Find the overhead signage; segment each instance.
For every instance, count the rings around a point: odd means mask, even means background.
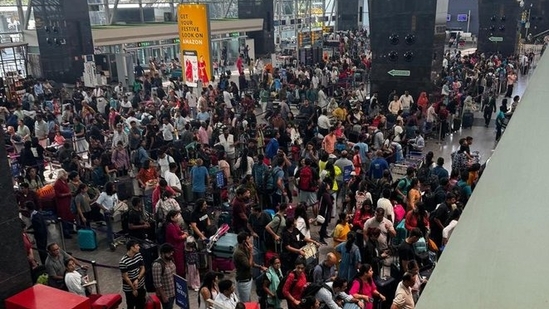
[[[392,76],[405,77],[409,77],[411,74],[412,73],[408,70],[400,70],[394,69],[388,72],[388,74]]]

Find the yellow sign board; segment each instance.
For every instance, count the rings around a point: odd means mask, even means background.
[[[180,43],[182,70],[182,77],[184,82],[189,86],[196,87],[199,80],[205,85],[208,84],[212,76],[211,49],[210,22],[207,4],[180,4],[178,7],[178,24]]]

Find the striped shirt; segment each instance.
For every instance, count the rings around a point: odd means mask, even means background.
[[[142,257],[140,253],[136,253],[132,258],[126,254],[123,256],[119,263],[119,267],[122,274],[127,273],[128,276],[131,282],[138,278],[140,272],[140,268],[144,266],[144,262]],[[132,292],[132,287],[124,280],[122,280],[123,286],[123,292]],[[143,288],[145,283],[144,276],[139,281],[138,285],[138,289]]]

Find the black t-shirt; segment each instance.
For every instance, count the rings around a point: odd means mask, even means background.
[[[260,238],[260,239],[264,240],[265,227],[270,221],[269,215],[268,215],[262,211],[259,217],[254,214],[253,214],[248,218],[248,222],[251,226],[253,230]]]
[[[193,212],[192,215],[191,219],[191,223],[196,223],[198,230],[202,231],[200,232],[205,232],[207,228],[207,223],[208,215],[206,211],[202,212]]]
[[[450,210],[446,203],[441,203],[435,211],[433,218],[434,219],[439,219],[442,224],[442,225],[446,226],[448,219],[450,215]],[[439,226],[436,224],[432,224],[430,229],[436,230],[440,230]]]
[[[283,247],[281,256],[285,263],[286,262],[294,263],[296,258],[298,257],[298,254],[289,251],[285,248],[288,245],[296,249],[300,249],[307,243],[304,241],[305,237],[298,229],[294,227],[291,232],[287,229],[284,229],[281,236],[282,240],[282,245]]]
[[[139,212],[134,210],[130,210],[128,214],[128,224],[139,225],[145,224],[144,223],[144,221],[142,212]],[[135,238],[141,239],[145,239],[145,235],[146,233],[145,229],[129,229],[129,235]]]
[[[399,246],[398,251],[398,253],[400,265],[403,265],[403,261],[408,261],[415,260],[415,254],[413,246],[414,245],[409,243],[405,241]],[[401,270],[404,271],[404,268],[403,270],[401,266]]]

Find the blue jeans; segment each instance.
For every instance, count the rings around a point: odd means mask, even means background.
[[[173,309],[175,297],[170,297],[166,303],[162,303],[162,308],[165,309]]]
[[[237,282],[237,295],[240,301],[243,302],[250,302],[251,300],[251,292],[253,280],[251,279],[245,282]]]
[[[105,213],[104,216],[107,229],[107,238],[109,242],[110,243],[108,244],[113,243],[114,239],[113,224],[112,214],[110,213]]]

